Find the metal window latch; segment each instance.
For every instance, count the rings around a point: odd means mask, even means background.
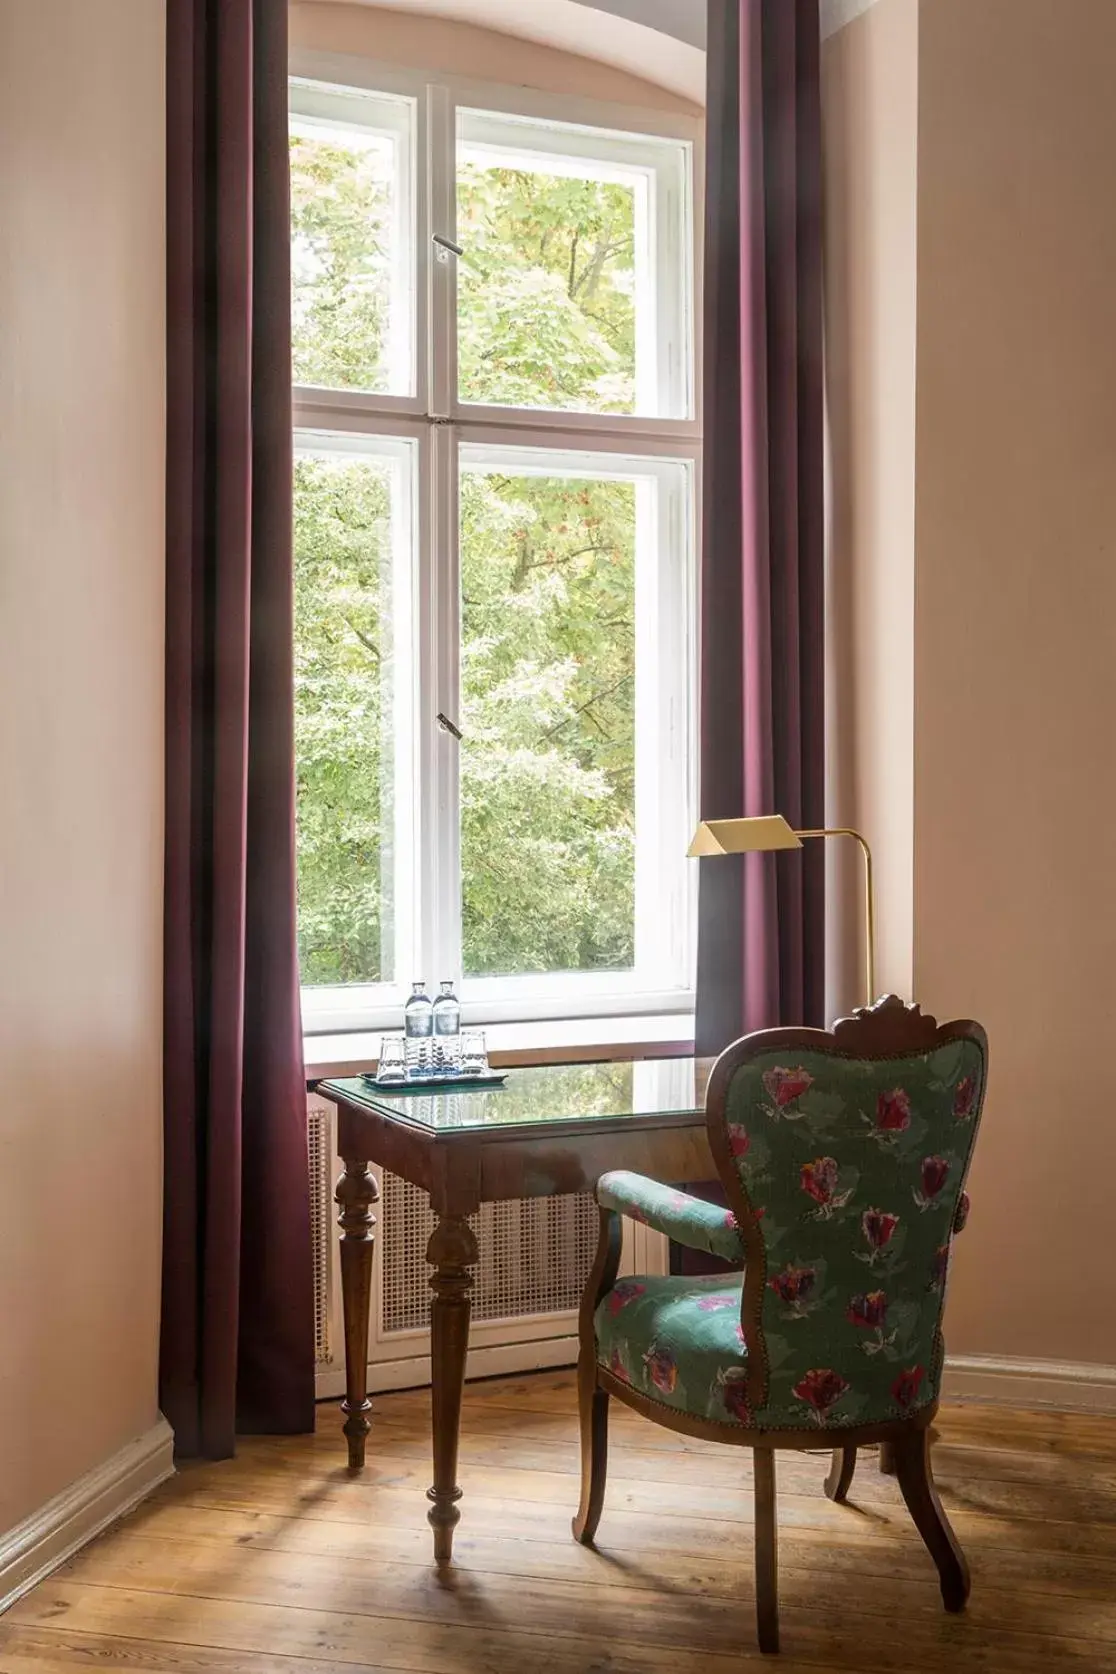
[[[458,256],[464,255],[463,248],[451,239],[439,233],[434,233],[431,240],[437,247],[435,254],[437,262],[444,264],[448,263],[451,254]]]
[[[461,742],[463,735],[459,729],[444,713],[438,712],[436,716],[437,723],[443,731],[453,736],[457,740]]]

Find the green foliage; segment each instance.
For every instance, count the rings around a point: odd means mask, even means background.
[[[390,285],[389,237],[392,207],[390,152],[379,146],[328,142],[295,134],[291,140],[292,271],[292,369],[297,383],[382,392],[391,389],[387,362]]]
[[[469,973],[579,970],[630,965],[633,957],[634,747],[634,489],[626,483],[488,475],[466,470],[461,485],[461,549],[463,613],[461,790],[464,966]]]
[[[391,617],[387,565],[389,550],[389,476],[375,461],[302,459],[295,470],[295,654],[299,939],[302,977],[307,984],[375,981],[392,975],[380,952],[391,909],[384,887],[392,830],[388,800],[390,745],[385,749],[385,731],[390,722]]]
[[[634,274],[634,197],[631,187],[465,163],[458,176],[458,237],[466,252],[459,262],[459,386],[463,399],[487,403],[621,413],[634,411],[635,339]]]
[[[468,975],[629,967],[634,957],[634,487],[628,482],[498,475],[466,468],[461,479],[462,677],[461,820],[464,966]],[[411,763],[394,763],[392,677],[409,648],[392,646],[389,468],[371,460],[301,458],[296,469],[296,674],[300,957],[308,984],[410,978],[391,971],[393,778],[409,775]],[[634,386],[633,201],[630,189],[470,164],[460,179],[460,231],[469,259],[461,264],[461,387],[470,400],[631,412]],[[376,152],[294,138],[295,377],[340,388],[385,388],[390,189]]]

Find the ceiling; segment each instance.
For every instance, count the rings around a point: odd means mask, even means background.
[[[619,16],[671,36],[703,51],[706,43],[707,8],[705,0],[580,0],[584,5]]]
[[[350,0],[350,3],[377,5],[390,9],[469,22],[610,64],[673,92],[699,105],[705,102],[705,0]]]
[[[464,21],[596,59],[659,85],[697,104],[704,104],[707,0],[349,0],[356,3]],[[822,36],[833,33],[873,4],[876,0],[820,0]]]

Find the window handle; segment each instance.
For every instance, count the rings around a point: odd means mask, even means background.
[[[453,240],[442,234],[435,232],[432,236],[433,243],[439,247],[436,253],[436,260],[442,263],[448,262],[450,253],[460,257],[464,253],[462,247]]]
[[[442,712],[437,712],[436,720],[441,730],[451,735],[458,741],[462,740],[463,734],[455,724]]]

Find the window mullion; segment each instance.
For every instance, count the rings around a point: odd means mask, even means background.
[[[448,88],[434,83],[427,90],[427,155],[426,164],[428,223],[418,229],[425,246],[422,256],[428,276],[428,405],[431,418],[449,419],[454,405],[456,378],[456,262],[451,250],[435,242],[435,235],[454,240],[456,227],[456,153],[454,104]]]
[[[430,945],[431,981],[460,974],[461,967],[460,776],[459,740],[436,720],[440,713],[455,727],[460,726],[460,643],[461,627],[458,510],[458,448],[455,428],[438,422],[432,426],[431,502],[433,543],[432,588],[435,657],[434,678],[428,710],[433,769],[434,873],[431,882],[432,923]]]

